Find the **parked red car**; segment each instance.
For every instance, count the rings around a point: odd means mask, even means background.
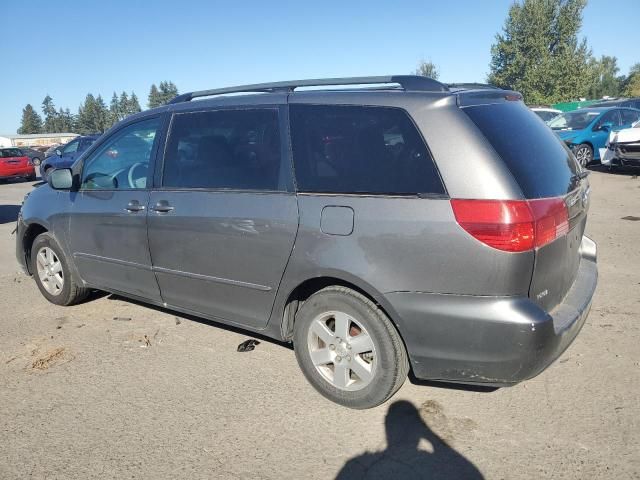
[[[15,148],[0,148],[0,180],[16,177],[22,177],[28,180],[35,180],[36,178],[35,168],[28,156],[23,155],[19,149]]]

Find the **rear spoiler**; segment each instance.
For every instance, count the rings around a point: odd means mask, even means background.
[[[482,89],[464,90],[453,93],[457,96],[458,107],[465,107],[474,105],[491,104],[501,103],[509,101],[523,101],[523,96],[518,91],[506,90],[491,88],[493,89]]]

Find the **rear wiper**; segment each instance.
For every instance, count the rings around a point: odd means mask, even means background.
[[[574,175],[570,178],[571,182],[576,182],[581,180],[587,177],[591,172],[588,170],[584,170]]]

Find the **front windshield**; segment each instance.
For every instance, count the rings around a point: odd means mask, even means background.
[[[592,111],[578,111],[564,113],[559,115],[549,122],[549,126],[554,130],[581,130],[587,127],[594,119],[600,115],[600,112]]]

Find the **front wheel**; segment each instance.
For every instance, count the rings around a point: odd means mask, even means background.
[[[88,294],[89,290],[79,285],[72,276],[67,259],[55,240],[49,233],[41,233],[34,241],[31,252],[31,271],[34,275],[36,283],[43,296],[53,304],[66,306],[75,304],[85,299]]]
[[[409,369],[409,364],[405,347],[395,327],[382,310],[365,296],[348,288],[333,286],[319,291],[306,300],[296,315],[294,331],[294,344],[296,356],[301,369],[308,380],[323,396],[346,407],[358,409],[372,408],[386,401],[400,388],[406,379]]]
[[[591,146],[587,144],[581,144],[574,148],[574,153],[579,163],[582,167],[585,167],[593,161],[593,150]]]

